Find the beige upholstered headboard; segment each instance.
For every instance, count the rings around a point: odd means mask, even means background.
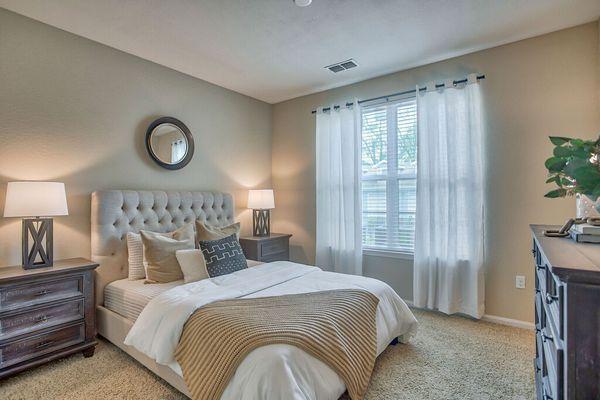
[[[234,203],[231,194],[215,192],[108,190],[94,192],[92,196],[91,211],[91,259],[100,265],[96,270],[96,304],[102,305],[104,287],[110,282],[128,277],[128,266],[126,242],[126,233],[144,230],[163,232],[173,231],[184,224],[198,219],[214,226],[224,226],[234,222]]]

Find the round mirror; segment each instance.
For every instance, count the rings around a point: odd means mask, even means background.
[[[173,170],[182,168],[190,162],[194,151],[194,143],[191,133],[184,123],[172,117],[163,117],[154,121],[148,128],[146,135],[146,147],[150,155],[158,165],[164,168]]]

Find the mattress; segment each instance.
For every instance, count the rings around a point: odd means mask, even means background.
[[[135,321],[143,309],[153,298],[166,291],[174,287],[184,284],[183,280],[160,284],[144,284],[144,279],[136,280],[122,279],[109,283],[104,290],[104,307],[132,321]]]
[[[104,307],[134,322],[136,321],[143,308],[154,298],[166,291],[177,286],[185,284],[183,280],[159,284],[144,284],[144,279],[136,280],[123,279],[114,281],[105,286],[104,293]],[[249,268],[263,263],[251,260],[247,260]]]

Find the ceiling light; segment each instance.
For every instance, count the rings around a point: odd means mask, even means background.
[[[296,5],[300,7],[304,7],[309,6],[312,2],[312,0],[293,0]]]

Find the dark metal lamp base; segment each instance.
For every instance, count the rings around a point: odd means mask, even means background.
[[[261,237],[270,235],[270,209],[253,209],[253,235]]]
[[[30,269],[48,267],[53,266],[53,222],[52,218],[26,218],[22,220],[22,261],[24,269]],[[33,242],[31,246],[29,246],[30,237]]]

